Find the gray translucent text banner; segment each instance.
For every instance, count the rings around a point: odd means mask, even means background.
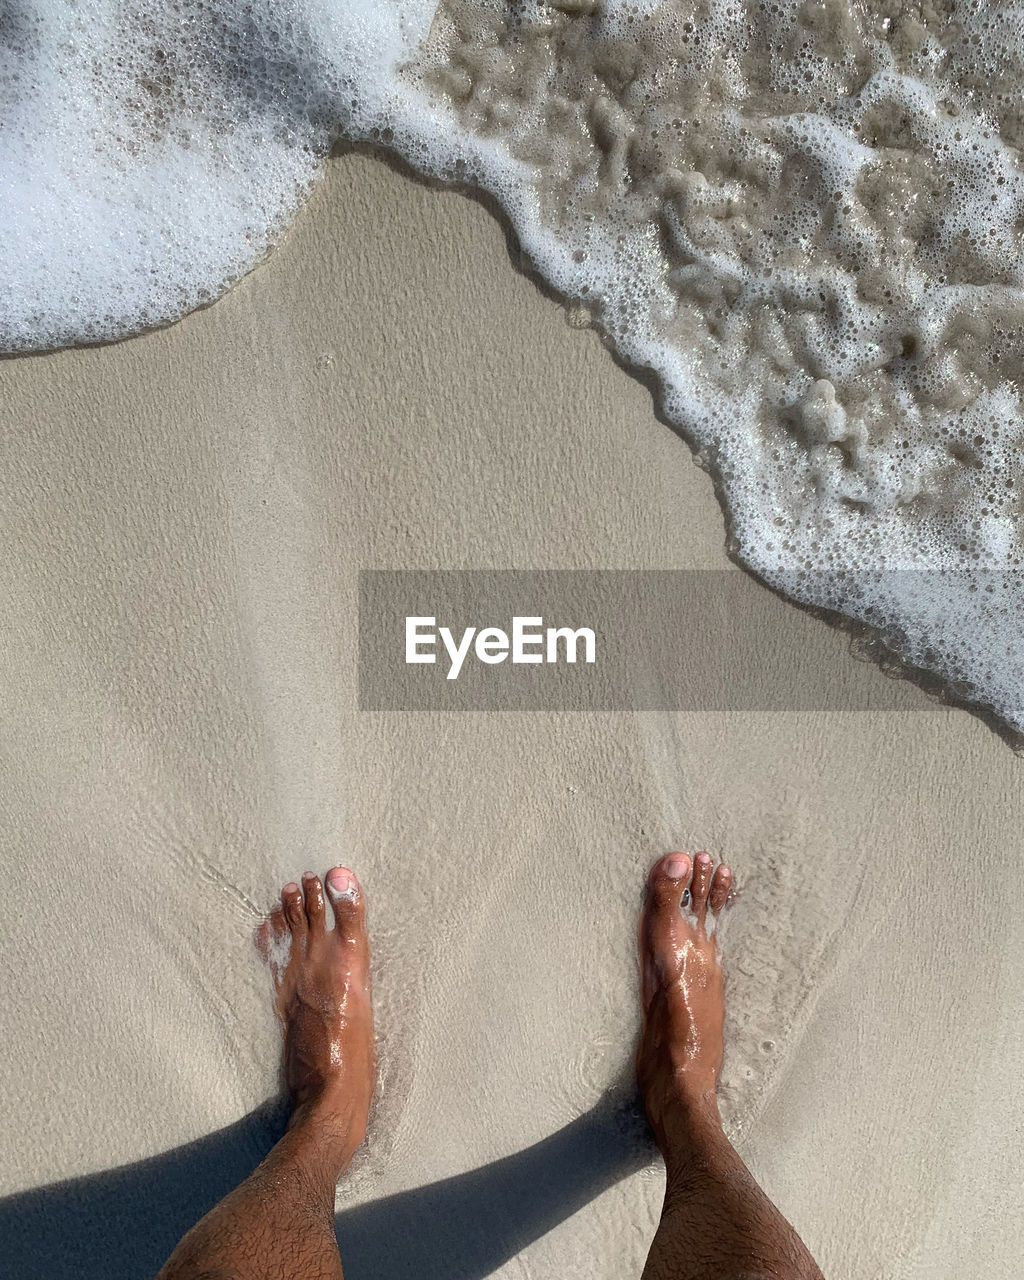
[[[849,637],[786,603],[740,571],[586,571],[554,570],[422,571],[361,571],[359,583],[359,705],[362,710],[526,711],[531,710],[834,710],[913,709],[935,705],[914,685],[887,677],[877,664],[852,654]]]

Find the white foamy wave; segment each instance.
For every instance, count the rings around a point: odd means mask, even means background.
[[[346,130],[367,132],[398,108],[394,69],[424,35],[434,8],[429,4],[396,9],[364,3],[245,3],[85,0],[70,6],[55,0],[4,0],[0,12],[0,219],[0,345],[9,352],[120,338],[178,318],[215,297],[253,266],[283,232],[335,139]]]
[[[256,262],[282,230],[335,139],[375,140],[435,177],[480,185],[498,197],[535,267],[567,298],[584,306],[623,358],[657,373],[667,415],[685,431],[721,484],[737,555],[771,584],[796,598],[871,624],[905,661],[933,672],[1024,731],[1021,514],[1024,347],[1024,170],[1024,5],[938,4],[657,0],[449,0],[445,3],[93,3],[73,7],[29,2],[4,8],[1,253],[5,262],[0,337],[10,351],[116,338],[177,317],[219,293]]]

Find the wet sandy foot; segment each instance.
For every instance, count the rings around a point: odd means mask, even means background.
[[[283,887],[280,904],[257,931],[257,944],[273,975],[279,1015],[284,1025],[286,1082],[294,1105],[290,1128],[305,1127],[326,1166],[340,1174],[365,1136],[376,1071],[369,964],[370,960],[363,893],[355,874],[343,867],[334,867],[322,881],[313,873],[304,874],[301,887],[293,882]],[[333,912],[334,928],[328,928],[325,891]]]
[[[662,1215],[643,1274],[644,1280],[768,1280],[822,1280],[822,1273],[797,1233],[757,1183],[722,1130],[716,1094],[722,1064],[725,985],[714,936],[719,915],[729,899],[734,876],[725,864],[716,868],[707,852],[691,856],[675,853],[658,860],[649,877],[639,936],[644,1019],[637,1064],[638,1078],[651,1124],[665,1161],[666,1187]]]
[[[695,1140],[695,1129],[721,1128],[715,1091],[722,1064],[724,1017],[724,980],[714,936],[717,918],[729,899],[733,884],[733,873],[724,863],[715,870],[711,856],[703,852],[692,857],[678,852],[664,856],[651,870],[640,928],[641,994],[644,1018],[637,1064],[638,1079],[650,1121],[667,1164],[686,1155],[686,1150]]]

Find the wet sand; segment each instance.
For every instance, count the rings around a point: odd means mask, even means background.
[[[8,982],[1,1190],[5,1196],[162,1154],[237,1120],[275,1092],[279,1049],[268,981],[250,944],[256,913],[298,872],[350,861],[368,888],[385,1081],[369,1155],[338,1195],[341,1209],[473,1170],[555,1134],[598,1103],[627,1074],[637,1025],[634,931],[645,867],[667,847],[706,848],[732,862],[746,890],[724,933],[732,996],[728,1107],[743,1155],[831,1276],[904,1280],[1010,1273],[1024,1247],[1020,1176],[1024,868],[1018,825],[1021,761],[976,717],[916,697],[915,710],[603,714],[361,713],[357,705],[357,575],[360,568],[730,568],[712,483],[653,412],[650,395],[510,263],[503,229],[474,201],[417,185],[364,155],[340,156],[278,251],[220,302],[173,327],[123,344],[0,363],[3,764],[0,819],[9,887],[0,928],[0,959]],[[638,1276],[661,1202],[654,1155],[649,1169],[611,1171],[608,1189],[507,1261],[501,1275]],[[853,663],[846,638],[782,604],[774,661],[812,645],[819,663]],[[427,1250],[424,1275],[451,1275]]]

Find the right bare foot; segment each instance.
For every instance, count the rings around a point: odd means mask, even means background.
[[[714,870],[712,857],[701,851],[692,860],[688,854],[672,853],[659,860],[650,873],[639,938],[644,1019],[637,1064],[638,1079],[650,1122],[665,1159],[683,1156],[697,1129],[721,1126],[715,1090],[722,1063],[724,1014],[724,979],[714,938],[714,922],[729,898],[733,879],[731,870],[724,863]]]
[[[286,1078],[294,1109],[290,1127],[308,1126],[315,1157],[338,1177],[364,1138],[375,1081],[376,1066],[364,897],[357,878],[345,867],[334,867],[324,879],[333,911],[335,928],[327,930],[324,885],[314,873],[304,874],[302,890],[293,881],[282,888],[281,903],[257,931],[257,945],[272,971],[279,1015],[284,1025]]]
[[[822,1273],[794,1230],[757,1184],[723,1131],[715,1091],[722,1063],[724,1019],[724,979],[714,938],[716,919],[730,897],[733,877],[724,863],[716,871],[710,855],[672,853],[659,860],[651,870],[639,933],[644,1019],[637,1064],[639,1085],[666,1167],[666,1193],[661,1218],[644,1273],[644,1280],[710,1280],[714,1277],[775,1277],[779,1280],[822,1280]]]

